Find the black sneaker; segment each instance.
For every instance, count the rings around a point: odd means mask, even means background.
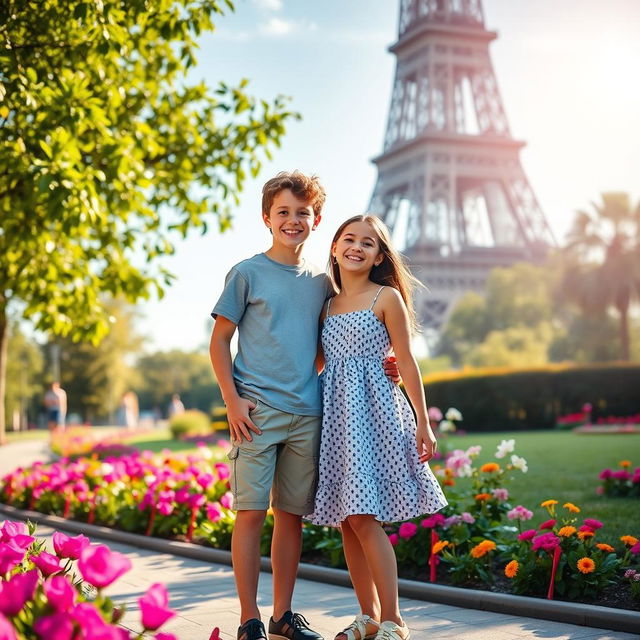
[[[310,629],[308,622],[303,615],[286,611],[278,622],[271,617],[269,623],[269,640],[325,640],[320,634]]]
[[[238,628],[237,636],[237,640],[267,640],[265,628],[262,622],[258,619],[254,618],[247,621]]]

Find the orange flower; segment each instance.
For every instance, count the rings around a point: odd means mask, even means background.
[[[506,566],[504,571],[505,575],[509,578],[514,578],[517,574],[519,567],[519,563],[515,560],[511,560]]]
[[[615,549],[611,546],[605,543],[597,543],[595,546],[602,551],[609,553],[611,553],[615,552]]]
[[[596,566],[595,562],[591,559],[587,557],[582,557],[584,558],[579,559],[577,563],[577,567],[580,572],[584,574],[590,573],[594,571]]]
[[[575,513],[580,513],[580,508],[573,504],[573,503],[568,502],[563,505],[563,507],[569,510],[570,512]]]
[[[442,469],[442,465],[438,464],[437,464],[432,467],[432,471],[435,472],[439,471]]]
[[[539,505],[542,507],[546,508],[554,506],[558,504],[557,500],[550,499],[545,501],[544,501]]]
[[[630,547],[635,545],[638,543],[638,539],[633,536],[629,535],[624,535],[620,537],[620,539],[625,545],[630,546]]]
[[[576,528],[572,526],[564,526],[558,531],[558,535],[562,537],[569,537],[577,532]]]
[[[443,483],[446,486],[455,486],[455,481],[452,479],[445,479]]]
[[[475,500],[481,501],[485,501],[491,499],[491,494],[487,493],[480,493],[476,495],[475,496]]]
[[[493,541],[489,540],[484,540],[471,549],[471,554],[474,558],[478,558],[482,557],[487,553],[495,549],[496,545]]]
[[[490,473],[495,472],[500,470],[500,465],[497,463],[491,462],[485,464],[481,466],[480,470],[481,472]]]
[[[631,467],[631,461],[627,460],[623,460],[619,462],[619,466],[623,468],[626,468]]]
[[[578,532],[578,536],[580,540],[584,541],[584,540],[592,538],[595,535],[593,531],[585,530],[583,531]]]
[[[432,550],[432,554],[437,554],[441,551],[446,547],[450,545],[449,541],[443,540],[439,540],[441,541],[436,542],[433,547]]]

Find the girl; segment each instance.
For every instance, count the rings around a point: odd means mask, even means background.
[[[321,340],[326,362],[323,374],[323,418],[319,470],[319,483],[312,523],[341,527],[345,556],[361,611],[352,624],[336,636],[336,640],[407,640],[411,635],[399,614],[396,555],[380,523],[405,520],[427,513],[434,513],[447,504],[438,483],[426,463],[435,453],[436,441],[429,424],[419,370],[410,349],[410,337],[415,321],[409,289],[416,282],[391,244],[388,230],[376,216],[358,215],[341,224],[332,241],[330,270],[338,294],[328,302],[324,311]],[[381,364],[391,348],[394,352],[415,416],[403,394],[385,375]]]

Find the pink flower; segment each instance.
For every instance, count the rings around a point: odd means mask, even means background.
[[[398,533],[401,538],[405,539],[409,539],[416,535],[418,528],[416,524],[412,522],[405,522],[400,525]]]
[[[540,524],[539,528],[540,530],[551,529],[556,525],[556,520],[554,519],[550,519]]]
[[[495,498],[500,501],[504,501],[508,500],[509,496],[508,490],[505,488],[495,488],[497,489],[493,489],[491,493],[492,493]]]
[[[74,606],[77,594],[75,589],[66,576],[53,576],[44,581],[43,585],[43,589],[49,603],[55,609],[59,611],[67,611]]]
[[[197,482],[204,491],[214,482],[214,476],[209,473],[202,473],[195,478]]]
[[[41,617],[34,622],[34,629],[41,640],[72,640],[74,633],[73,622],[71,616],[67,613],[58,612],[48,616]]]
[[[60,559],[54,555],[43,551],[38,555],[32,555],[30,559],[42,573],[46,577],[61,571],[62,567],[60,563]]]
[[[78,564],[78,568],[83,578],[92,585],[98,588],[102,588],[108,586],[123,574],[130,570],[131,566],[131,561],[123,554],[116,552],[112,552],[106,545],[91,545],[82,551]]]
[[[5,575],[15,567],[22,562],[26,553],[25,550],[18,547],[11,542],[8,543],[0,542],[0,575]]]
[[[0,530],[0,542],[7,542],[11,539],[18,535],[28,535],[28,530],[24,522],[20,522],[8,521],[4,521]]]
[[[219,480],[224,481],[230,477],[230,471],[228,465],[221,463],[215,463],[214,467],[218,476]]]
[[[388,535],[389,540],[392,545],[392,546],[396,546],[398,544],[399,540],[398,534],[394,533]]]
[[[216,522],[220,520],[223,514],[216,502],[212,503],[208,503],[206,507],[208,519],[212,522]]]
[[[584,520],[584,525],[595,531],[603,527],[603,523],[595,519],[588,518]]]
[[[533,512],[527,509],[521,505],[519,505],[507,512],[507,517],[511,520],[516,520],[525,521],[531,519],[533,516]]]
[[[15,634],[14,628],[12,624],[5,616],[0,613],[0,640],[17,640],[17,636]]]
[[[158,506],[158,511],[159,511],[161,515],[167,516],[169,515],[173,512],[174,508],[172,504],[167,502],[161,502]]]
[[[546,551],[553,551],[560,543],[560,539],[551,532],[546,532],[548,533],[541,534],[534,538],[532,544],[532,548],[534,551],[539,549],[543,549]]]
[[[231,492],[227,492],[220,498],[219,502],[221,506],[227,509],[231,509],[232,508],[233,500],[233,495]]]
[[[454,525],[458,524],[462,522],[462,517],[459,515],[453,515],[447,518],[446,518],[443,524],[444,527],[447,528]]]
[[[174,634],[161,632],[154,636],[155,640],[178,640],[178,639]]]
[[[462,521],[468,524],[473,524],[475,521],[475,517],[468,512],[462,512],[461,517]]]
[[[629,548],[630,553],[634,554],[635,555],[640,554],[640,542],[639,542]]]
[[[523,532],[517,536],[519,541],[528,541],[534,538],[537,534],[538,533],[536,529],[531,529]]]
[[[14,616],[21,611],[27,601],[32,600],[38,581],[38,571],[34,569],[27,572],[15,574],[7,581],[0,582],[0,613],[10,616]]]
[[[189,499],[188,503],[191,508],[199,508],[203,506],[206,502],[206,497],[202,494],[193,494]],[[222,498],[221,501],[222,503]]]
[[[443,417],[442,411],[436,406],[431,406],[428,410],[428,415],[429,419],[435,421],[435,422],[439,422]]]
[[[599,475],[599,479],[604,480],[610,479],[612,474],[612,470],[610,469],[604,469]]]
[[[433,528],[444,525],[445,519],[443,515],[439,513],[433,515],[421,521],[421,528]]]
[[[90,539],[81,534],[72,538],[61,532],[55,532],[52,537],[54,549],[57,555],[61,558],[78,559],[83,549],[90,544]]]
[[[138,599],[139,604],[142,616],[142,624],[145,629],[154,631],[164,624],[168,620],[177,614],[168,607],[168,596],[166,588],[164,585],[157,583],[151,586],[142,597]]]

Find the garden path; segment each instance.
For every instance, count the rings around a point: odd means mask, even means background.
[[[142,549],[109,541],[110,548],[128,554],[134,567],[108,589],[107,593],[119,603],[126,603],[129,610],[121,623],[134,630],[138,629],[139,614],[136,601],[152,583],[161,582],[167,586],[170,596],[170,606],[179,613],[162,630],[175,633],[181,640],[208,640],[213,626],[219,626],[223,640],[234,640],[239,613],[233,576],[229,567]],[[640,637],[634,634],[604,631],[599,629],[425,602],[403,598],[401,604],[404,617],[412,631],[413,640],[455,639],[460,640],[524,640],[547,639],[570,640],[630,640]],[[347,625],[352,619],[357,607],[352,589],[303,580],[298,581],[294,604],[326,638],[333,638],[337,630]],[[46,441],[24,441],[0,447],[0,476],[20,466],[25,466],[49,457]],[[271,600],[271,576],[263,573],[260,584],[259,601],[267,619]],[[38,537],[50,538],[54,531],[49,527],[39,526]]]

